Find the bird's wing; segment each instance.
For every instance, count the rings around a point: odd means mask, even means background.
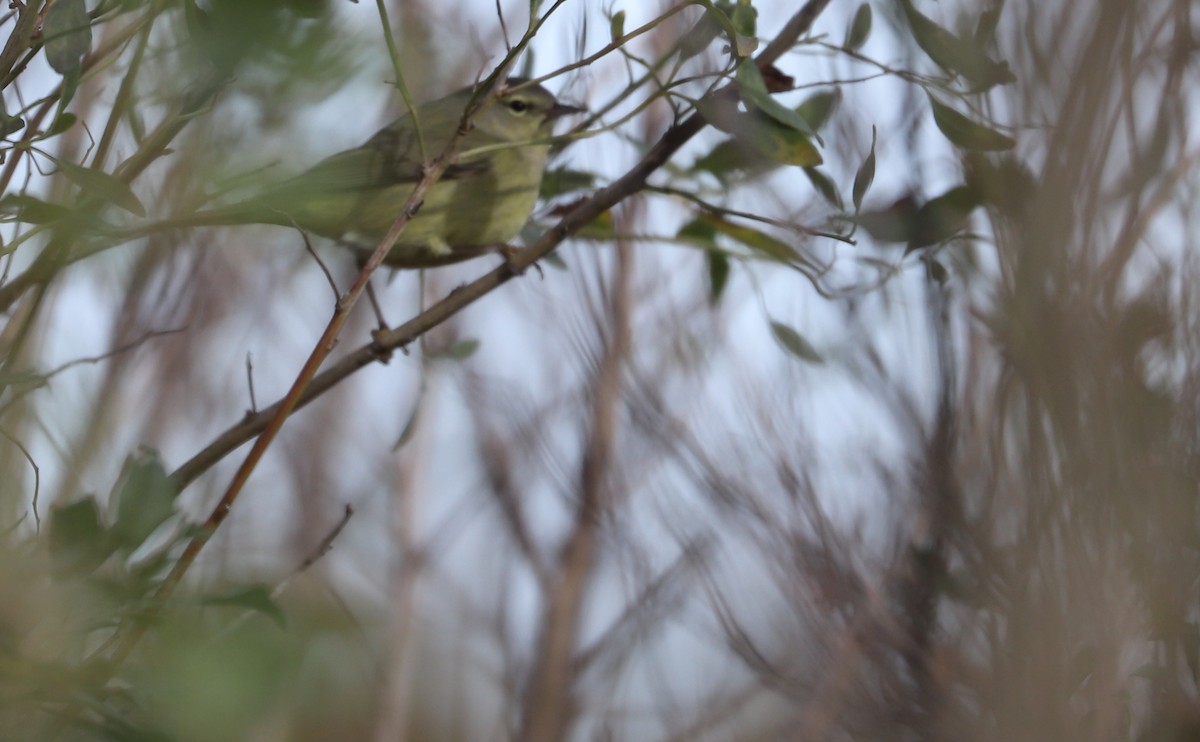
[[[414,132],[409,128],[394,124],[381,130],[360,147],[332,155],[299,176],[294,180],[324,191],[375,189],[406,183],[415,183],[422,177],[424,168],[419,147]],[[469,162],[456,163],[447,168],[442,179],[452,179],[470,177],[486,173],[489,166],[484,159]],[[444,136],[426,137],[426,154],[431,158],[439,155],[448,140]]]

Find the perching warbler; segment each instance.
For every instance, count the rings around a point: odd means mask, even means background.
[[[461,156],[426,193],[425,200],[385,259],[385,263],[398,268],[430,267],[456,262],[497,249],[521,231],[536,201],[549,149],[548,138],[556,118],[585,110],[560,103],[548,90],[519,78],[509,78],[498,98],[472,118],[472,128],[454,146]],[[391,226],[423,172],[423,158],[413,118],[406,114],[374,135],[363,146],[332,155],[300,175],[270,187],[246,201],[168,220],[169,227],[262,223],[296,227],[370,251]],[[425,156],[431,159],[446,149],[474,92],[469,87],[416,108]]]

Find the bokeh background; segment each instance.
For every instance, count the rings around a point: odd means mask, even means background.
[[[7,307],[0,414],[3,524],[0,721],[16,739],[997,739],[1190,739],[1200,732],[1198,324],[1193,236],[1196,177],[1194,7],[1186,0],[1067,2],[810,2],[816,20],[774,66],[792,81],[773,97],[790,109],[821,102],[819,169],[742,158],[728,168],[711,159],[728,134],[708,126],[597,226],[395,354],[348,377],[291,417],[165,612],[148,617],[149,595],[247,455],[245,445],[202,472],[129,544],[100,538],[154,498],[128,482],[177,469],[243,418],[284,395],[358,269],[342,247],[275,226],[171,230],[79,260]],[[527,28],[531,4],[498,2],[124,2],[89,3],[93,55],[67,108],[78,121],[19,155],[14,143],[27,134],[65,76],[36,51],[5,70],[4,106],[28,125],[7,135],[4,277],[10,281],[49,248],[14,193],[81,211],[87,189],[55,167],[56,159],[116,174],[164,122],[181,122],[168,148],[129,184],[151,219],[297,173],[326,155],[357,145],[406,109],[394,86],[397,67],[415,101],[430,100],[488,74]],[[598,114],[553,160],[582,187],[547,194],[525,236],[535,239],[574,201],[621,176],[733,68],[724,30],[697,50],[679,51],[714,12],[700,5],[569,0],[531,5],[546,19],[515,68],[534,77],[555,73],[647,23],[650,27],[608,55],[545,82],[561,98]],[[395,326],[500,262],[484,257],[454,267],[373,277],[385,318]],[[968,185],[979,201],[931,244],[882,239],[867,224]],[[791,2],[759,0],[724,9],[769,42],[801,8]],[[930,94],[1014,146],[967,147],[932,116]],[[982,84],[953,63],[962,46],[1008,65],[1012,79]],[[368,345],[375,318],[363,302],[333,356]],[[109,638],[137,624],[148,633],[117,667],[104,664]],[[69,521],[51,509],[91,501],[98,514]],[[753,232],[694,227],[704,213]],[[133,225],[144,217],[108,208],[105,219]]]

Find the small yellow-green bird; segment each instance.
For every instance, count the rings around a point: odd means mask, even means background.
[[[513,238],[525,224],[538,196],[554,122],[562,116],[586,110],[558,102],[550,92],[521,78],[509,78],[497,99],[473,117],[471,130],[455,145],[461,156],[427,192],[423,203],[383,262],[397,268],[423,268],[453,263],[496,250]],[[417,125],[407,113],[374,135],[362,146],[330,156],[302,174],[275,185],[246,201],[176,217],[140,234],[165,228],[260,223],[295,227],[356,246],[369,254],[397,217],[423,171],[424,162],[415,127],[419,125],[426,157],[438,156],[449,143],[474,92],[470,87],[417,107]]]

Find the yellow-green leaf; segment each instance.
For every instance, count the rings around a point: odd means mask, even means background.
[[[752,112],[738,115],[731,123],[731,130],[739,143],[774,162],[805,167],[817,166],[824,160],[817,148],[805,134],[792,128],[782,125],[773,119],[759,112]]]
[[[610,19],[610,35],[611,39],[614,43],[624,35],[625,12],[622,10],[614,14]]]
[[[615,235],[615,225],[613,216],[611,210],[606,210],[596,217],[590,222],[575,233],[575,237],[579,238],[606,241],[614,239]]]
[[[790,264],[796,260],[797,256],[794,250],[788,245],[780,240],[753,228],[735,224],[713,213],[703,213],[698,218],[712,227],[716,232],[731,238],[767,258],[781,263]]]
[[[572,192],[590,189],[596,184],[597,176],[593,173],[563,167],[550,169],[545,172],[540,187],[540,197],[546,199]]]

